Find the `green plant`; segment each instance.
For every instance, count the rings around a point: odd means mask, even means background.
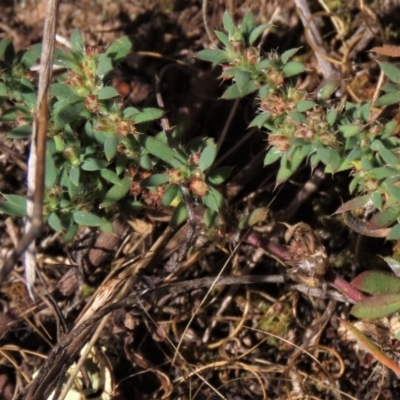
[[[154,137],[145,134],[150,122],[161,119],[163,112],[156,108],[138,109],[124,106],[123,99],[111,84],[111,74],[114,66],[128,54],[132,44],[127,37],[121,38],[105,49],[91,46],[85,47],[80,32],[74,31],[71,38],[72,50],[66,53],[59,51],[55,52],[54,62],[64,70],[50,87],[50,109],[46,159],[44,214],[46,220],[53,229],[64,234],[66,241],[73,239],[79,225],[97,227],[105,231],[111,231],[110,210],[128,213],[146,208],[175,207],[171,222],[177,225],[187,217],[187,211],[182,192],[182,185],[187,186],[192,197],[202,200],[206,206],[205,221],[209,227],[217,223],[218,209],[224,205],[224,199],[215,187],[223,182],[232,170],[223,166],[206,175],[216,156],[216,146],[212,139],[198,138],[183,146],[173,147],[163,132]],[[33,117],[36,105],[36,90],[34,84],[34,75],[30,69],[40,56],[41,46],[34,46],[27,51],[17,55],[10,40],[5,39],[0,42],[0,106],[8,104],[1,120],[17,125],[7,136],[12,139],[24,139],[31,135]],[[5,201],[0,204],[0,211],[15,216],[24,216],[26,211],[26,198],[12,194],[3,194]]]
[[[294,77],[305,70],[302,64],[291,60],[299,49],[288,50],[280,56],[274,53],[263,56],[259,47],[253,45],[267,25],[256,27],[251,13],[246,15],[240,28],[236,27],[229,15],[225,13],[223,23],[226,32],[215,32],[223,48],[216,50],[204,50],[198,53],[199,59],[222,65],[222,80],[232,82],[222,97],[226,99],[233,99],[257,92],[259,113],[249,125],[268,130],[269,148],[265,157],[264,166],[280,161],[276,182],[280,184],[288,179],[306,159],[313,169],[320,163],[325,164],[325,172],[332,174],[347,170],[352,177],[348,190],[355,197],[340,207],[337,213],[344,213],[349,226],[363,234],[390,239],[400,239],[400,141],[396,130],[397,122],[371,119],[371,103],[356,103],[335,101],[330,99],[338,87],[339,82],[327,82],[315,96],[297,88]],[[388,272],[367,271],[355,278],[350,285],[346,281],[330,279],[330,284],[347,294],[354,289],[358,299],[350,313],[358,318],[369,319],[383,318],[400,310],[400,278]],[[400,69],[387,62],[379,62],[380,67],[389,80],[381,89],[385,92],[374,105],[380,107],[400,103]],[[356,327],[345,321],[341,320],[363,347],[399,376],[399,367]],[[245,240],[270,251],[281,259],[285,249],[279,252],[266,241],[255,239],[255,234],[250,234]],[[367,208],[373,214],[367,223],[354,218],[348,212],[359,208]],[[394,258],[385,256],[386,261],[397,275],[399,270],[398,255],[395,250]],[[394,333],[396,339],[400,338],[399,331]]]
[[[254,46],[255,42],[267,25],[256,27],[251,13],[246,15],[240,28],[236,27],[229,15],[225,13],[223,23],[226,33],[215,31],[223,49],[205,50],[198,53],[199,59],[222,65],[222,80],[233,81],[222,97],[226,99],[232,99],[244,96],[257,91],[259,112],[250,125],[268,130],[269,149],[265,157],[264,164],[269,165],[279,160],[280,165],[277,177],[277,184],[284,182],[296,171],[303,161],[307,160],[313,169],[320,163],[325,164],[325,172],[332,174],[347,170],[352,177],[349,188],[355,198],[341,208],[340,213],[362,207],[372,208],[376,211],[369,222],[368,228],[372,236],[382,229],[394,225],[387,233],[387,239],[400,239],[400,143],[396,131],[397,121],[371,120],[371,103],[356,104],[349,102],[343,103],[329,99],[338,87],[338,81],[327,82],[315,97],[297,88],[294,77],[305,70],[304,65],[296,61],[290,61],[299,49],[288,50],[279,56],[275,53],[263,56],[259,47]],[[387,93],[379,98],[375,105],[382,106],[398,103],[400,98],[400,70],[389,63],[381,62],[380,66],[390,81],[381,88]]]

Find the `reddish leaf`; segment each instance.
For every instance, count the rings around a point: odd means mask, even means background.
[[[400,211],[397,207],[391,207],[384,211],[380,212],[377,213],[372,216],[369,222],[371,229],[385,228],[391,225],[395,222],[396,222]]]
[[[400,310],[400,294],[388,294],[384,295],[369,297],[354,305],[351,310],[350,313],[358,318],[363,318],[374,319],[384,317],[396,312]]]
[[[382,55],[390,57],[400,57],[400,46],[386,45],[381,46],[383,47],[375,47],[370,50],[370,51],[380,55]]]
[[[344,219],[346,223],[351,229],[360,234],[371,237],[387,237],[392,228],[373,229],[376,227],[374,225],[355,217],[349,212],[346,211],[344,214]]]
[[[335,214],[338,214],[353,210],[360,208],[364,206],[369,202],[371,198],[371,194],[367,194],[367,195],[360,196],[353,199],[343,204],[336,210]]]
[[[391,359],[378,348],[378,346],[369,339],[361,332],[356,328],[348,322],[343,319],[338,318],[341,323],[354,335],[358,343],[362,347],[368,352],[374,356],[377,360],[390,369],[395,372],[398,377],[400,377],[400,367]]]
[[[376,295],[391,294],[396,293],[400,293],[400,279],[389,272],[379,271],[366,271],[357,276],[350,284],[360,290],[369,294]]]

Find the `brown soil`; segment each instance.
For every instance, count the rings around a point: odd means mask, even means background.
[[[37,283],[34,302],[30,299],[22,282],[22,263],[0,288],[0,319],[0,398],[8,400],[24,391],[40,368],[47,372],[44,387],[24,398],[35,399],[49,387],[57,387],[72,370],[62,370],[80,358],[81,348],[93,338],[97,338],[71,389],[87,399],[280,399],[397,399],[400,395],[399,379],[360,348],[347,336],[336,317],[347,317],[350,306],[346,303],[299,292],[289,278],[283,283],[265,283],[204,288],[145,296],[134,308],[130,303],[84,327],[82,316],[88,305],[112,293],[112,301],[123,300],[130,293],[140,293],[169,282],[216,276],[223,270],[223,275],[236,276],[253,274],[284,275],[286,270],[271,257],[247,244],[239,244],[234,227],[240,216],[257,207],[269,207],[268,219],[257,230],[283,244],[284,226],[278,222],[307,222],[321,235],[331,261],[348,281],[359,272],[382,264],[378,256],[391,250],[380,239],[365,239],[350,232],[341,219],[331,215],[348,196],[348,174],[327,175],[304,166],[285,184],[275,189],[276,165],[263,169],[267,132],[246,129],[254,114],[255,100],[250,96],[235,103],[219,100],[226,86],[217,80],[220,70],[194,58],[196,52],[211,45],[204,26],[202,2],[195,0],[120,1],[102,0],[68,0],[61,3],[57,30],[61,49],[75,28],[80,30],[87,45],[105,46],[121,36],[132,36],[134,50],[115,72],[115,84],[128,84],[131,103],[137,106],[156,106],[154,76],[163,70],[162,91],[171,125],[182,125],[182,142],[200,135],[212,137],[218,142],[225,127],[229,132],[222,141],[217,161],[235,167],[234,174],[222,189],[229,201],[225,230],[210,238],[200,236],[201,224],[197,227],[198,238],[190,254],[184,257],[171,278],[168,269],[180,255],[180,250],[188,240],[188,225],[168,235],[166,231],[169,215],[158,213],[134,216],[126,221],[116,218],[114,235],[106,236],[93,231],[83,231],[73,245],[67,245],[50,230],[45,231],[38,242],[38,263],[43,283]],[[364,41],[357,41],[339,71],[352,89],[354,102],[372,99],[379,75],[376,59],[366,50],[384,43],[396,44],[400,9],[395,1],[369,2],[325,2],[338,17],[343,29],[337,28],[317,1],[309,1],[312,11],[321,17],[318,26],[323,37],[325,50],[333,59],[341,59],[344,46],[357,39],[357,29],[365,24]],[[208,1],[206,18],[209,29],[221,29],[223,13],[227,8],[238,22],[249,9],[260,24],[272,20],[274,27],[263,42],[264,52],[302,48],[299,54],[310,72],[301,76],[301,85],[312,93],[323,80],[314,52],[308,44],[293,1]],[[25,0],[3,0],[0,5],[0,38],[11,37],[18,52],[41,40],[47,1]],[[25,194],[25,165],[29,144],[4,139],[9,126],[3,124],[0,137],[7,149],[0,147],[0,192]],[[6,256],[22,235],[22,221],[0,215],[1,256]],[[389,338],[384,349],[391,358],[397,358],[398,340]],[[107,300],[96,305],[97,314],[111,303]],[[53,364],[43,362],[49,354]],[[163,243],[158,246],[156,241],[165,236]],[[246,136],[242,145],[234,146]],[[128,281],[130,288],[121,288]]]

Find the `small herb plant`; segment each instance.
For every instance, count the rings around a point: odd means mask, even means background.
[[[362,207],[373,211],[373,216],[361,228],[347,216],[349,226],[364,234],[379,237],[385,236],[389,239],[400,239],[400,144],[396,121],[371,120],[371,103],[344,103],[330,99],[338,86],[338,82],[327,82],[315,96],[297,88],[294,77],[305,70],[303,64],[291,60],[298,49],[288,50],[280,56],[274,53],[263,57],[260,50],[254,43],[268,25],[256,27],[251,13],[246,15],[239,29],[226,12],[222,21],[226,32],[215,32],[222,45],[222,49],[201,51],[198,55],[199,59],[222,65],[222,80],[232,82],[223,95],[224,99],[233,99],[257,92],[258,102],[258,113],[250,125],[267,130],[269,147],[264,160],[265,166],[280,161],[276,184],[284,182],[295,172],[303,161],[307,160],[313,169],[320,163],[325,164],[325,172],[332,174],[347,170],[352,177],[349,188],[354,198],[341,206],[337,212],[346,212]],[[356,277],[351,283],[352,287],[371,296],[363,298],[352,307],[351,314],[358,318],[378,319],[400,311],[400,283],[399,272],[400,266],[397,245],[394,250],[394,257],[383,258],[395,273],[376,271],[367,271]],[[385,92],[375,104],[379,107],[398,104],[400,99],[400,69],[387,62],[379,62],[380,66],[389,81],[381,88]],[[345,321],[341,320],[362,346],[400,377],[400,368],[356,327]],[[400,332],[394,328],[393,337],[400,339]]]
[[[147,208],[175,207],[171,222],[177,225],[187,217],[187,208],[183,200],[182,185],[187,186],[193,200],[202,200],[206,207],[205,221],[208,227],[216,223],[219,208],[223,206],[225,200],[215,187],[223,182],[230,173],[230,168],[218,168],[206,176],[206,171],[212,164],[216,156],[216,146],[212,139],[198,138],[181,147],[171,147],[164,132],[153,137],[145,134],[150,122],[159,120],[163,114],[158,108],[143,108],[125,107],[123,99],[111,84],[111,74],[114,67],[129,53],[132,44],[127,37],[120,38],[106,49],[90,46],[85,47],[80,32],[74,31],[71,38],[72,51],[66,52],[55,51],[54,64],[63,68],[50,89],[50,109],[46,157],[44,215],[48,224],[55,230],[64,234],[66,241],[73,239],[79,225],[97,227],[105,231],[112,231],[110,214],[116,210],[127,213]],[[31,135],[33,118],[36,102],[35,75],[30,69],[40,57],[41,45],[36,45],[21,54],[15,54],[13,44],[7,39],[0,41],[0,105],[6,109],[1,119],[6,122],[15,124],[15,128],[7,136],[12,139],[26,139]],[[0,205],[0,211],[13,216],[24,216],[26,212],[26,198],[12,194],[3,194],[5,200]]]
[[[268,25],[256,27],[251,13],[246,15],[240,28],[235,26],[229,14],[225,13],[222,21],[226,32],[215,31],[223,49],[211,49],[200,51],[197,57],[203,60],[222,65],[222,80],[232,82],[222,97],[226,99],[235,99],[257,91],[258,103],[258,114],[250,124],[268,131],[269,149],[266,154],[264,164],[269,165],[279,160],[280,165],[277,177],[277,184],[284,182],[296,171],[303,161],[307,160],[313,169],[319,163],[325,164],[325,172],[332,174],[347,170],[352,177],[349,188],[355,199],[341,210],[349,211],[356,208],[368,206],[376,210],[369,224],[370,231],[383,229],[395,224],[387,235],[387,239],[400,239],[400,144],[396,129],[397,121],[381,122],[377,120],[371,120],[371,103],[356,104],[351,102],[343,103],[329,99],[338,87],[338,81],[327,82],[319,91],[316,97],[296,87],[296,75],[306,70],[304,65],[296,61],[290,61],[299,49],[288,50],[280,56],[274,53],[263,56],[259,47],[253,45]],[[381,62],[380,66],[390,81],[381,88],[386,94],[379,98],[375,105],[382,106],[399,103],[400,94],[400,70],[389,63]]]

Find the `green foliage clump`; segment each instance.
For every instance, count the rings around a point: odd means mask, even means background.
[[[352,177],[349,188],[359,201],[353,201],[354,207],[371,206],[377,210],[371,222],[374,229],[385,228],[395,223],[388,236],[389,240],[400,238],[400,140],[395,132],[397,121],[382,122],[371,119],[371,103],[356,103],[329,100],[339,85],[339,82],[329,81],[321,88],[315,97],[296,87],[295,76],[306,70],[302,63],[291,60],[299,49],[288,50],[280,56],[276,54],[262,55],[259,47],[255,47],[254,43],[268,25],[256,27],[251,13],[246,15],[239,29],[235,26],[230,16],[226,12],[223,22],[226,33],[217,31],[216,34],[224,49],[204,50],[198,53],[198,58],[217,64],[221,64],[223,70],[221,78],[226,81],[231,80],[231,84],[222,97],[228,99],[241,97],[257,91],[259,112],[250,125],[268,130],[269,149],[266,154],[264,164],[269,165],[279,160],[280,165],[277,177],[277,184],[284,182],[296,171],[303,161],[307,160],[313,169],[319,163],[325,164],[325,172],[332,174],[347,170]],[[380,63],[381,68],[390,81],[382,87],[386,93],[376,102],[376,106],[383,106],[398,103],[400,98],[400,70],[389,63]]]
[[[215,187],[223,182],[230,173],[230,168],[220,168],[206,174],[216,156],[216,146],[212,139],[198,138],[183,147],[175,147],[169,144],[164,132],[154,136],[145,135],[149,122],[159,120],[163,114],[158,108],[144,108],[124,107],[123,99],[111,84],[111,74],[113,69],[130,51],[132,44],[127,37],[120,38],[106,49],[90,46],[85,47],[80,32],[74,31],[71,38],[72,50],[66,53],[55,50],[54,64],[62,67],[64,72],[60,74],[50,88],[50,110],[46,148],[46,163],[44,215],[49,225],[70,240],[74,237],[79,225],[98,227],[105,231],[112,231],[110,215],[116,210],[127,213],[147,208],[175,207],[172,223],[180,223],[188,216],[182,187],[187,186],[190,196],[202,200],[206,207],[206,223],[210,226],[216,223],[219,209],[224,205],[224,199]],[[24,139],[31,135],[37,97],[33,74],[30,69],[40,56],[41,46],[35,46],[23,53],[17,55],[11,42],[6,39],[0,42],[0,106],[8,104],[1,120],[14,123],[16,127],[7,135],[12,139]],[[0,203],[0,211],[11,215],[24,216],[26,212],[26,198],[4,193],[5,202]]]

